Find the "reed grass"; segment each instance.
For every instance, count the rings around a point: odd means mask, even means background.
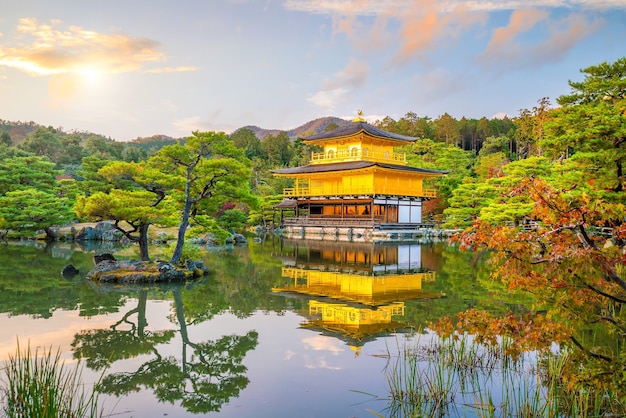
[[[421,345],[419,336],[398,346],[395,352],[387,348],[388,361],[385,371],[389,392],[388,397],[378,398],[386,401],[387,405],[382,411],[385,415],[373,412],[376,416],[411,417],[469,417],[492,418],[545,417],[550,418],[573,417],[589,418],[626,416],[626,407],[615,394],[604,388],[596,387],[575,388],[563,383],[562,375],[572,358],[567,350],[545,353],[529,353],[513,358],[506,354],[509,341],[502,339],[499,346],[493,347],[476,343],[471,337],[466,335],[434,340]]]
[[[82,367],[79,362],[73,367],[69,367],[62,361],[60,350],[53,352],[52,348],[32,351],[29,344],[26,350],[22,351],[18,342],[15,355],[10,356],[3,366],[0,382],[0,399],[3,416],[10,418],[37,417],[41,418],[58,417],[69,418],[100,417],[104,415],[98,404],[98,394],[96,386],[92,389],[88,390],[82,380]]]

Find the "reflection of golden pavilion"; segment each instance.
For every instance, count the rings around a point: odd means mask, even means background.
[[[421,244],[386,245],[367,243],[331,242],[286,240],[280,255],[283,261],[282,276],[286,281],[279,287],[273,288],[274,292],[299,296],[309,299],[308,305],[307,320],[302,327],[333,334],[353,346],[360,346],[369,339],[406,327],[403,323],[398,321],[404,314],[406,300],[442,297],[443,293],[423,292],[423,283],[435,281],[435,273],[423,269],[421,265]]]
[[[378,276],[347,272],[319,271],[300,268],[283,267],[281,276],[293,279],[293,283],[273,290],[281,292],[294,292],[316,297],[323,297],[370,306],[379,306],[388,304],[401,300],[413,299],[427,297],[437,297],[441,295],[422,292],[422,281],[435,281],[435,272],[421,272]]]

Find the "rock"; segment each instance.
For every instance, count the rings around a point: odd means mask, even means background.
[[[192,260],[187,260],[186,262],[186,266],[187,270],[194,271],[194,272],[201,273],[200,275],[208,274],[209,270],[208,269],[202,261]]]
[[[109,230],[115,229],[113,222],[109,221],[102,221],[97,223],[94,229],[95,229],[96,239],[102,239],[106,232],[111,231]]]
[[[116,242],[120,240],[123,235],[124,234],[120,231],[116,229],[112,229],[104,231],[103,231],[100,237],[100,240],[105,241],[112,241]]]
[[[165,272],[169,272],[177,269],[176,268],[176,267],[171,264],[172,263],[161,261],[160,260],[157,264],[158,271],[163,273]]]
[[[112,254],[108,253],[103,253],[105,254],[95,255],[94,256],[94,264],[97,265],[104,261],[116,261],[115,257]]]
[[[96,239],[96,235],[94,227],[88,226],[87,227],[83,227],[75,236],[75,240],[78,241],[91,241]]]
[[[104,259],[97,264],[86,276],[88,279],[100,282],[115,283],[152,283],[182,281],[186,281],[205,274],[206,273],[198,268],[190,269],[178,268],[170,263],[161,261],[157,262],[132,260],[116,260]]]
[[[67,278],[71,278],[79,274],[79,270],[74,266],[70,264],[64,267],[61,272],[62,276]]]
[[[247,244],[247,239],[244,235],[236,233],[234,234],[233,234],[232,238],[235,244]]]

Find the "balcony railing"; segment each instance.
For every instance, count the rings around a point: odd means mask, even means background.
[[[405,165],[406,163],[406,153],[395,153],[387,151],[383,152],[373,151],[369,151],[365,152],[360,150],[355,150],[351,151],[342,151],[327,153],[311,153],[311,164],[322,164],[342,162],[353,161],[367,161],[384,162]]]
[[[287,188],[283,189],[283,196],[288,197],[339,196],[383,195],[404,196],[436,198],[436,190],[432,189],[424,189],[417,191],[404,189],[397,187],[374,187],[370,186],[354,187],[330,187],[305,187]]]

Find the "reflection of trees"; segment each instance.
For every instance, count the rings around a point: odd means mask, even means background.
[[[28,315],[41,318],[50,318],[57,309],[74,310],[78,307],[81,316],[91,316],[96,314],[116,311],[123,303],[123,297],[119,293],[95,294],[89,285],[80,277],[93,266],[93,255],[74,250],[66,245],[57,245],[39,246],[34,242],[0,243],[0,292],[2,300],[0,304],[0,312],[15,315]],[[82,272],[71,281],[62,277],[61,271],[66,264],[73,264]]]
[[[76,357],[85,358],[88,367],[98,370],[104,368],[110,362],[135,357],[142,354],[155,353],[155,348],[157,344],[165,343],[172,339],[175,333],[173,330],[168,330],[156,332],[146,332],[147,323],[145,311],[147,302],[148,290],[139,290],[138,295],[138,302],[137,307],[129,311],[118,321],[108,329],[97,329],[83,331],[75,336],[72,345]],[[130,326],[130,330],[121,330],[117,328],[123,324]],[[137,314],[136,324],[130,321],[130,316]]]
[[[139,290],[137,307],[129,311],[107,330],[92,330],[76,335],[73,344],[76,357],[85,357],[88,367],[101,370],[110,362],[152,353],[151,358],[143,363],[134,371],[116,372],[104,376],[99,389],[105,393],[121,396],[137,390],[141,387],[151,389],[159,400],[173,403],[178,400],[189,412],[202,413],[219,410],[231,397],[235,397],[250,381],[245,375],[247,368],[241,363],[248,351],[255,348],[258,342],[258,332],[251,331],[244,335],[227,335],[218,339],[195,343],[189,338],[187,326],[194,322],[194,318],[186,318],[181,287],[171,287],[174,301],[175,318],[178,323],[182,342],[182,352],[180,358],[172,356],[161,356],[157,345],[169,342],[176,333],[172,330],[152,332],[146,330],[147,322],[146,314],[147,290]],[[212,304],[206,294],[195,289],[192,293],[202,293],[205,310],[209,310]],[[191,311],[200,312],[201,306],[196,306]],[[118,330],[123,323],[128,330]],[[130,319],[136,314],[136,322]],[[197,304],[201,299],[193,299]]]
[[[446,293],[446,298],[437,300],[417,301],[406,302],[405,318],[415,326],[424,327],[444,316],[455,317],[457,313],[473,308],[487,310],[495,315],[503,315],[509,312],[523,310],[532,303],[530,298],[519,293],[510,293],[502,283],[490,279],[490,267],[485,263],[485,258],[477,253],[461,251],[458,247],[442,244],[435,250],[442,253],[436,258],[440,265],[437,270],[437,279],[434,283],[426,285],[424,290],[433,291],[438,291]]]

